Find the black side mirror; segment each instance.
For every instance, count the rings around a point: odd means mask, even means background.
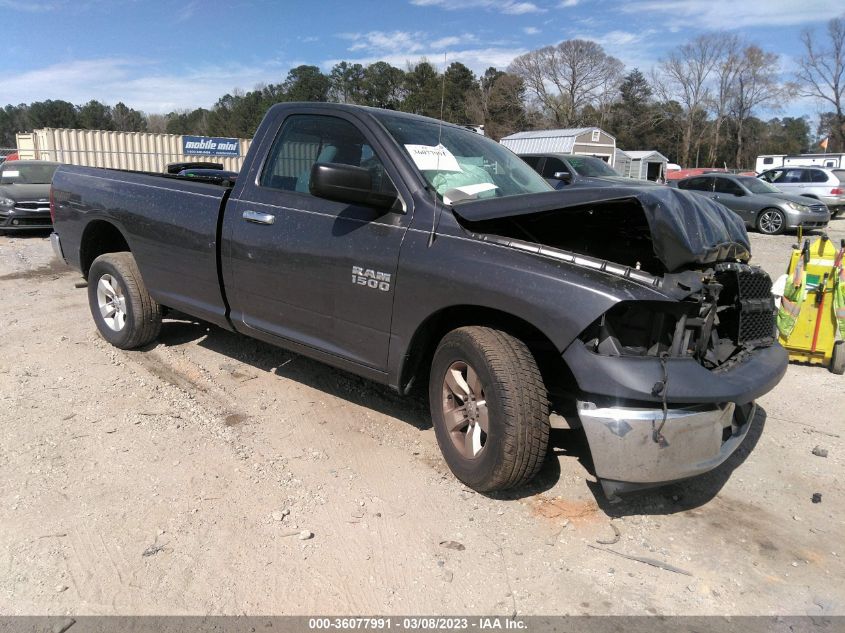
[[[327,199],[385,209],[393,208],[398,196],[394,193],[385,193],[374,191],[371,174],[367,169],[355,166],[335,163],[315,163],[311,170],[309,190],[313,195]]]
[[[553,177],[558,180],[562,181],[566,183],[571,183],[572,179],[571,173],[563,171],[559,172],[555,172]]]

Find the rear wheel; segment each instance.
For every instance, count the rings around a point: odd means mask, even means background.
[[[781,210],[774,208],[763,209],[759,215],[757,221],[757,228],[759,232],[769,235],[775,235],[780,234],[785,230],[786,224],[786,219],[785,214]]]
[[[546,454],[549,432],[549,409],[547,393],[534,357],[522,341],[495,329],[474,326],[456,329],[443,338],[434,355],[429,382],[429,399],[436,437],[446,463],[458,479],[477,491],[495,491],[521,485],[528,481],[539,471]]]
[[[116,347],[123,349],[132,349],[148,344],[157,338],[161,328],[161,308],[150,296],[144,284],[133,256],[128,252],[102,254],[92,263],[88,277],[88,291],[89,305],[96,325],[103,338]]]

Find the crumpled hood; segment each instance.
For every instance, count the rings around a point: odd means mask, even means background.
[[[667,187],[574,187],[566,190],[499,198],[466,201],[454,206],[453,213],[468,223],[554,211],[566,213],[568,209],[582,209],[604,203],[634,200],[641,206],[649,226],[655,255],[669,272],[689,267],[711,264],[717,261],[750,259],[750,245],[743,221],[726,207],[706,197]]]

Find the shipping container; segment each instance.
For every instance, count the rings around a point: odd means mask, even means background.
[[[55,161],[75,165],[153,172],[165,172],[167,164],[179,162],[204,161],[222,164],[224,169],[239,172],[251,141],[247,139],[224,139],[213,137],[199,137],[156,133],[44,128],[31,133],[17,134],[17,146],[20,159],[35,159]]]

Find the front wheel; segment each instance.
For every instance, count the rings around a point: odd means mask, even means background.
[[[478,491],[494,491],[522,485],[534,477],[541,467],[546,454],[549,434],[549,409],[547,392],[534,357],[523,342],[503,332],[491,328],[472,326],[453,330],[442,339],[434,355],[429,382],[429,399],[436,438],[447,465],[456,477],[468,486]]]
[[[161,307],[150,296],[144,284],[134,258],[130,252],[116,252],[102,255],[95,259],[90,268],[88,278],[88,292],[89,306],[96,325],[103,338],[116,347],[123,349],[131,349],[143,346],[155,340],[160,332],[162,314]]]
[[[786,227],[786,219],[785,214],[781,210],[774,208],[769,208],[762,211],[759,215],[757,221],[757,228],[759,232],[769,235],[777,235],[783,233]]]

